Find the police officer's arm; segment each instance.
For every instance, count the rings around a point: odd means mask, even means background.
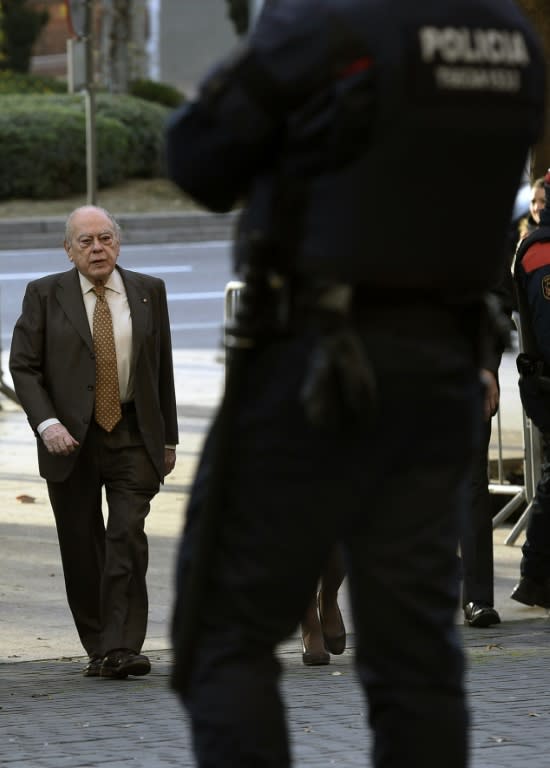
[[[487,421],[497,412],[499,404],[499,393],[498,371],[505,346],[504,338],[506,334],[502,332],[500,325],[507,317],[510,321],[511,308],[505,305],[506,296],[502,296],[500,292],[501,285],[500,280],[488,295],[487,300],[491,300],[495,311],[499,316],[493,318],[487,315],[486,322],[482,323],[480,343],[480,375],[484,388],[484,416]]]
[[[254,178],[271,170],[282,141],[292,141],[292,131],[310,145],[314,143],[313,131],[320,124],[318,106],[324,107],[323,93],[333,84],[337,72],[345,72],[351,62],[362,61],[365,53],[350,46],[343,50],[334,42],[339,36],[326,36],[331,24],[322,15],[328,11],[312,0],[280,0],[276,3],[266,3],[252,34],[240,50],[216,67],[203,83],[197,99],[176,112],[170,121],[167,133],[167,163],[170,176],[182,189],[204,206],[216,211],[227,211],[246,195]],[[298,127],[292,125],[292,114],[298,115]],[[361,124],[357,130],[364,136],[365,132]]]
[[[198,98],[175,113],[168,124],[166,141],[168,170],[173,181],[203,206],[217,212],[229,211],[245,194],[251,179],[267,161],[276,139],[277,126],[275,117],[267,111],[264,104],[258,99],[246,79],[247,69],[255,69],[250,50],[245,48],[232,59],[217,67],[203,83]]]
[[[526,298],[533,330],[538,348],[545,362],[550,366],[550,248],[547,243],[541,243],[530,247],[523,257],[521,263],[516,265],[516,278],[519,283],[520,290],[523,289]]]
[[[304,67],[303,26],[296,17],[300,15],[299,5],[283,0],[273,9],[269,3],[265,5],[252,34],[237,51],[214,68],[201,85],[197,99],[176,112],[169,123],[166,137],[168,170],[171,177],[184,191],[204,206],[215,211],[228,211],[245,195],[253,178],[269,167],[276,152],[284,110],[282,94],[287,101],[294,84],[300,84],[299,63]],[[308,6],[311,0],[304,0],[303,5]]]
[[[483,402],[484,417],[487,421],[497,413],[499,402],[499,388],[497,376],[495,372],[485,368],[481,368],[480,373],[480,377],[484,387],[484,404]]]
[[[480,347],[481,355],[480,376],[485,389],[484,398],[484,416],[487,421],[496,413],[499,403],[499,395],[498,372],[503,351],[503,346],[498,335],[495,330],[488,321],[482,328],[481,332]]]
[[[511,264],[513,257],[507,248],[503,253],[499,271],[490,290],[486,296],[489,312],[487,322],[483,324],[481,334],[481,369],[489,372],[495,380],[498,388],[498,372],[504,351],[509,341],[509,333],[512,323],[512,315],[515,303],[515,287],[511,269]]]

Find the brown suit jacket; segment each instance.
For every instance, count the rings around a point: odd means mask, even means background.
[[[86,314],[77,269],[66,271],[29,282],[24,296],[22,313],[14,328],[10,357],[10,368],[16,392],[33,430],[44,420],[56,416],[82,446],[93,417],[95,380],[95,359],[92,338]],[[178,433],[170,332],[165,285],[162,280],[117,267],[124,281],[132,318],[134,395],[138,424],[147,450],[161,480],[164,476],[164,446],[178,443]],[[41,476],[51,481],[61,481],[69,475],[78,457],[79,450],[66,457],[50,455],[37,435],[39,468]]]

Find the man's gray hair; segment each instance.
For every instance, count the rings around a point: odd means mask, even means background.
[[[87,209],[99,211],[109,219],[113,227],[116,240],[119,242],[121,241],[121,229],[118,223],[112,214],[105,209],[99,206],[85,205],[86,206],[81,206],[73,210],[69,215],[66,221],[65,230],[65,242],[69,244],[72,240],[72,225],[74,216],[79,213]]]

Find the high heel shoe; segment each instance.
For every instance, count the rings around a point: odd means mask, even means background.
[[[321,592],[319,592],[317,598],[318,613],[323,633],[324,644],[326,648],[331,654],[340,655],[345,651],[346,645],[346,631],[342,616],[338,605],[336,603],[336,609],[338,613],[338,620],[340,625],[341,631],[334,635],[327,634],[325,630],[321,605]]]
[[[326,665],[330,663],[330,655],[326,650],[324,646],[322,627],[319,619],[317,602],[315,592],[311,597],[301,623],[301,633],[303,653],[302,658],[304,666],[315,666]]]
[[[302,637],[302,645],[303,649],[302,660],[304,665],[309,666],[315,666],[328,665],[330,662],[330,654],[325,651],[308,651]]]

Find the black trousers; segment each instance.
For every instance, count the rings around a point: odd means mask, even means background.
[[[477,365],[452,316],[436,309],[398,313],[395,308],[365,313],[360,332],[378,383],[372,418],[368,425],[325,430],[312,427],[305,419],[300,395],[315,337],[307,333],[252,353],[237,413],[229,465],[230,483],[218,517],[216,547],[208,566],[209,579],[201,594],[203,607],[191,681],[181,696],[191,718],[195,751],[200,768],[289,766],[290,761],[283,705],[278,691],[279,666],[273,649],[297,627],[334,541],[342,541],[346,556],[356,633],[357,669],[368,700],[370,723],[374,732],[374,763],[379,767],[463,768],[466,762],[466,711],[463,687],[463,657],[453,621],[459,596],[457,549],[462,515],[469,491],[472,449],[481,413]],[[180,601],[193,555],[202,505],[210,482],[210,460],[217,433],[215,427],[207,439],[194,485],[178,560],[176,618],[186,615]]]
[[[138,652],[142,647],[146,632],[148,609],[146,574],[148,562],[148,546],[144,526],[152,498],[159,490],[159,478],[143,445],[135,414],[129,413],[123,418],[111,433],[107,433],[94,423],[90,427],[75,467],[70,476],[63,482],[48,482],[48,491],[56,522],[68,601],[82,644],[89,655],[101,655],[118,648],[128,648]],[[102,491],[104,487],[107,504],[106,526],[102,509]]]
[[[488,482],[488,453],[491,431],[491,421],[484,421],[481,428],[480,440],[473,456],[471,503],[467,506],[465,523],[460,542],[463,574],[462,603],[463,607],[470,602],[480,602],[494,606],[494,568],[492,512]]]
[[[542,458],[541,475],[537,485],[535,497],[526,531],[526,538],[522,550],[522,558],[520,566],[521,576],[529,578],[538,583],[542,583],[550,579],[550,433],[541,433]]]

